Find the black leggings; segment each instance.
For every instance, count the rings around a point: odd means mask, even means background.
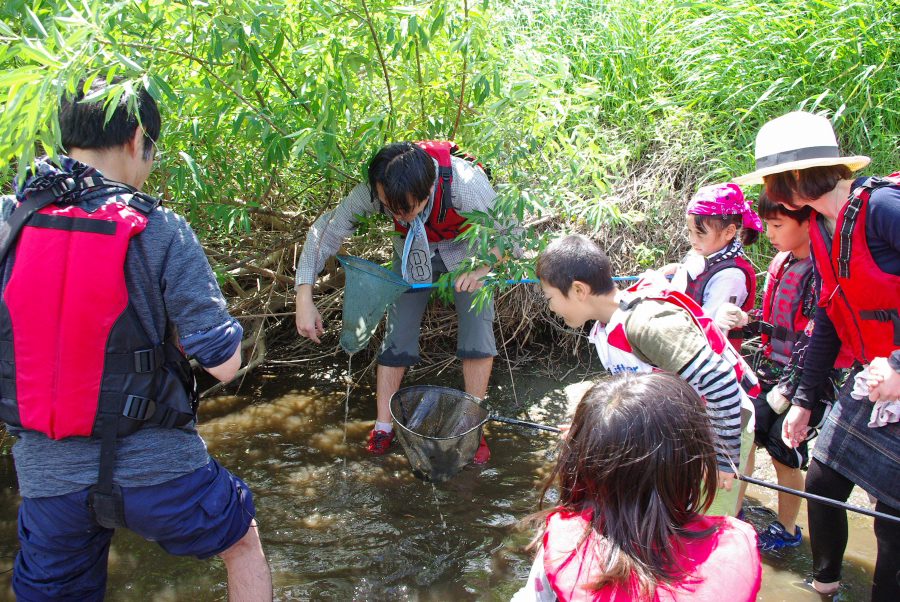
[[[808,500],[809,533],[813,557],[813,578],[822,583],[831,583],[841,580],[841,565],[848,538],[848,531],[846,510]],[[897,602],[900,598],[900,523],[878,518],[874,519],[874,529],[877,541],[877,556],[872,589],[872,602]],[[813,458],[810,463],[805,488],[807,492],[846,503],[853,488],[854,483],[833,469]],[[900,511],[878,500],[875,510],[886,514],[900,517]]]

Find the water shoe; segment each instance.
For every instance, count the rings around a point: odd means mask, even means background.
[[[801,529],[799,526],[795,526],[796,532],[794,535],[789,534],[781,523],[777,521],[772,521],[765,530],[758,535],[758,547],[763,551],[768,551],[775,550],[787,547],[796,547],[800,545],[802,538]]]
[[[490,456],[490,452],[486,443],[484,436],[482,435],[479,447],[473,459],[473,463],[477,465],[485,464],[489,460]]]
[[[370,438],[366,449],[370,454],[377,455],[385,454],[394,437],[393,431],[387,432],[373,429],[370,434]]]

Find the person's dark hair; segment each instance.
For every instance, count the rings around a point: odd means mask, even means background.
[[[432,158],[419,146],[410,142],[402,142],[388,145],[379,150],[369,163],[368,170],[368,180],[373,201],[378,201],[376,185],[380,183],[384,192],[384,203],[392,213],[406,213],[415,207],[410,204],[410,195],[416,204],[428,198],[435,180],[436,171]]]
[[[627,375],[600,382],[588,391],[578,405],[568,434],[560,443],[558,460],[542,491],[541,506],[548,490],[556,483],[559,493],[558,506],[573,513],[591,512],[591,527],[584,537],[603,538],[599,551],[603,573],[590,587],[597,590],[610,585],[630,589],[633,576],[637,591],[630,591],[633,598],[651,600],[658,585],[675,583],[687,576],[677,560],[677,547],[682,539],[703,539],[719,529],[717,525],[705,530],[688,529],[712,503],[717,485],[714,434],[701,398],[686,381],[670,373],[656,372],[639,376]]]
[[[123,146],[133,135],[136,127],[143,126],[144,131],[142,156],[146,161],[153,157],[154,142],[159,138],[161,127],[161,118],[156,102],[148,92],[140,85],[135,86],[135,104],[138,115],[129,109],[127,94],[123,93],[110,119],[106,122],[106,111],[105,98],[90,102],[80,102],[86,95],[83,90],[84,80],[78,84],[74,97],[63,96],[59,108],[59,120],[62,146],[65,152],[69,152],[73,148],[96,150],[103,150]],[[88,95],[106,88],[107,84],[104,78],[98,77],[91,84],[87,92]],[[121,83],[124,78],[116,77],[109,83],[114,84]]]
[[[763,177],[766,193],[773,202],[782,204],[792,209],[799,209],[804,205],[793,203],[793,196],[794,192],[801,199],[808,201],[813,201],[833,190],[841,179],[850,179],[852,172],[848,166],[842,164],[830,166],[817,166],[799,170],[795,174],[793,170],[786,171],[769,175]]]
[[[760,194],[758,200],[758,208],[757,212],[763,220],[789,217],[799,224],[810,219],[812,208],[808,205],[798,209],[789,209],[783,205],[773,202],[764,189]]]
[[[740,236],[741,243],[745,246],[754,244],[759,238],[759,232],[750,228],[743,228],[743,216],[739,214],[723,215],[712,215],[690,214],[694,217],[694,222],[699,232],[705,233],[711,230],[716,233],[720,233],[726,229],[729,225],[734,225],[736,229],[736,236]]]
[[[605,295],[614,289],[610,264],[606,255],[595,242],[583,235],[568,235],[552,241],[539,255],[536,265],[536,274],[538,279],[561,291],[566,298],[574,281],[581,281],[589,286],[593,295]]]

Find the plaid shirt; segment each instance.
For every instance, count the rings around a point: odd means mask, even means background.
[[[303,284],[314,284],[316,277],[324,267],[326,259],[336,254],[345,238],[353,234],[359,221],[358,217],[380,212],[390,215],[377,200],[373,201],[368,183],[363,182],[355,186],[336,208],[321,215],[310,228],[296,267],[296,288]],[[452,206],[458,213],[487,212],[493,209],[496,194],[483,171],[465,159],[452,156]],[[469,249],[467,241],[452,239],[429,243],[431,252],[438,251],[449,272],[455,270],[467,259],[476,255],[473,249]],[[515,220],[506,220],[504,224],[494,224],[504,234],[522,232]],[[434,199],[433,194],[421,215],[426,221],[433,209]],[[514,255],[519,258],[522,252],[516,247]],[[439,186],[435,178],[435,189]]]

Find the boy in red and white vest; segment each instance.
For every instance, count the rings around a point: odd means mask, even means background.
[[[582,235],[569,235],[554,241],[539,256],[536,269],[542,289],[552,311],[562,317],[568,326],[578,328],[589,320],[597,320],[590,336],[605,368],[612,373],[664,370],[681,376],[704,398],[718,441],[719,492],[707,515],[736,515],[739,487],[732,485],[736,467],[749,450],[752,436],[752,404],[742,388],[742,380],[748,389],[758,389],[751,371],[728,343],[723,334],[695,302],[685,295],[644,280],[625,292],[614,287],[608,258],[594,242]]]

